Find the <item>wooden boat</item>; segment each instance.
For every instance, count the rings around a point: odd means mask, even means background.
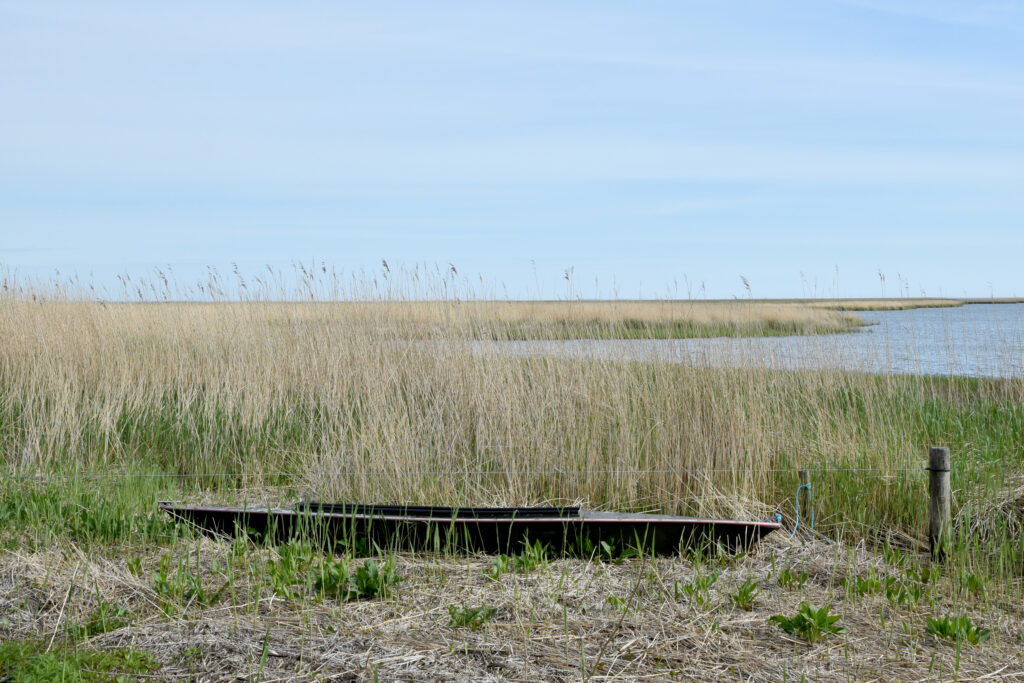
[[[659,555],[674,554],[682,548],[704,545],[718,546],[730,552],[743,551],[781,525],[776,521],[713,520],[657,514],[584,511],[577,507],[516,507],[512,508],[458,507],[301,502],[290,508],[188,506],[163,501],[159,509],[210,534],[227,535],[246,533],[255,537],[271,537],[282,540],[302,535],[327,544],[354,547],[506,553],[518,552],[523,542],[545,544],[555,553],[589,553],[603,550],[616,552],[633,547]]]

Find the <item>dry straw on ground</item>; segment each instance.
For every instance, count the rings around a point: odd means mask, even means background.
[[[1,606],[7,622],[4,637],[64,638],[64,626],[95,611],[97,597],[129,607],[133,623],[79,643],[78,648],[138,648],[151,652],[161,666],[153,680],[235,680],[261,674],[261,680],[466,680],[723,680],[774,681],[783,679],[838,680],[972,680],[987,674],[993,681],[1024,676],[1022,652],[1024,613],[1019,603],[976,603],[962,607],[974,622],[995,632],[986,644],[961,648],[925,633],[926,617],[945,613],[942,604],[895,605],[883,595],[851,596],[841,582],[844,577],[901,576],[900,569],[885,565],[881,556],[858,547],[842,548],[819,541],[793,542],[777,533],[751,554],[734,560],[685,558],[633,559],[617,563],[558,558],[528,574],[505,573],[494,580],[484,575],[493,558],[399,555],[396,569],[404,579],[393,599],[351,602],[274,597],[257,576],[237,581],[230,599],[209,608],[193,606],[167,618],[148,580],[158,559],[144,552],[138,577],[127,571],[124,556],[96,557],[70,547],[28,554],[7,552],[0,556]],[[803,602],[829,606],[847,632],[812,646],[768,622],[772,614],[792,615]],[[229,545],[204,540],[191,549],[201,553],[206,582],[216,585],[231,562]],[[449,606],[492,606],[496,613],[476,631],[450,624]],[[750,612],[738,608],[729,597],[749,577],[761,585]],[[719,576],[699,602],[677,588],[712,572]],[[780,574],[807,575],[802,586],[780,584]]]

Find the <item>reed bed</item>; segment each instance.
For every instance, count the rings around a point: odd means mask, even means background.
[[[802,301],[803,304],[813,308],[820,308],[837,311],[884,311],[907,310],[918,308],[943,308],[963,306],[966,301],[961,299],[929,298],[899,298],[895,299],[881,298],[846,299],[823,299]]]
[[[952,445],[967,476],[986,479],[1017,471],[1015,455],[1024,435],[1021,380],[985,381],[813,371],[792,372],[761,369],[719,369],[678,363],[512,357],[479,351],[462,333],[462,303],[167,303],[0,302],[0,387],[0,442],[7,470],[25,474],[139,467],[201,479],[210,486],[287,484],[310,496],[441,504],[520,504],[579,499],[595,507],[731,515],[752,504],[759,514],[788,498],[797,467],[817,468],[823,520],[850,521],[917,534],[920,516],[905,491],[920,485],[922,457],[931,442]]]
[[[569,301],[465,301],[449,306],[444,315],[450,326],[449,333],[461,332],[477,339],[506,340],[529,339],[659,339],[709,337],[770,336],[796,334],[819,334],[851,331],[864,323],[856,315],[790,302],[744,301]],[[367,312],[374,317],[381,315],[379,308],[389,308],[387,315],[429,326],[437,322],[437,309],[420,303],[390,302],[372,308]]]
[[[684,678],[750,677],[772,681],[791,664],[816,678],[872,676],[872,660],[888,647],[909,647],[907,675],[927,674],[923,651],[952,668],[950,655],[912,626],[907,639],[877,645],[845,641],[857,665],[829,669],[840,650],[790,657],[801,649],[764,625],[766,616],[725,615],[726,593],[712,610],[667,600],[634,560],[621,566],[566,559],[538,583],[511,582],[504,597],[479,576],[478,560],[402,558],[414,597],[328,609],[306,597],[281,614],[252,585],[232,598],[233,610],[159,619],[145,586],[128,598],[123,568],[137,553],[140,582],[151,587],[157,552],[198,558],[195,541],[154,514],[157,499],[288,502],[296,497],[448,505],[517,505],[574,502],[593,508],[762,518],[777,512],[792,526],[798,468],[812,470],[816,531],[767,547],[777,555],[816,543],[822,600],[839,600],[834,574],[863,575],[886,547],[917,557],[924,537],[926,512],[924,460],[929,444],[950,445],[954,454],[955,530],[944,599],[990,622],[1015,619],[1024,564],[1021,530],[1024,435],[1024,380],[883,376],[827,370],[789,371],[642,360],[521,357],[481,351],[479,340],[566,334],[574,338],[702,326],[765,334],[772,315],[808,332],[836,313],[795,305],[552,302],[537,304],[466,300],[466,295],[426,301],[317,300],[274,302],[250,293],[241,302],[104,302],[48,290],[34,297],[21,285],[0,299],[0,446],[5,475],[0,486],[0,542],[12,578],[36,560],[54,576],[105,555],[121,587],[96,585],[96,594],[138,606],[131,636],[182,634],[183,649],[160,660],[184,668],[187,648],[239,635],[286,649],[290,675],[311,679],[331,669],[370,679],[375,668],[415,679],[458,657],[464,664],[449,677],[506,676],[520,666],[524,677],[655,676],[671,671]],[[461,599],[499,605],[504,623],[487,644],[455,631],[423,644],[459,571],[469,578]],[[1000,625],[1000,646],[965,656],[963,671],[983,671],[1021,643],[1019,629]],[[207,552],[196,577],[207,585],[223,583],[223,544]],[[607,590],[624,600],[639,585],[636,614],[596,607],[596,591]],[[50,631],[61,602],[53,595],[19,638]],[[609,582],[581,597],[566,593],[565,578],[592,573]],[[367,623],[341,640],[327,627],[356,614]],[[250,648],[236,655],[259,670],[279,660]],[[874,606],[843,603],[867,631]],[[656,569],[659,577],[695,570],[690,560]],[[748,575],[773,560],[758,553],[744,562]],[[701,675],[682,654],[692,651],[709,667]],[[338,661],[312,656],[332,642]],[[251,550],[243,554],[253,572],[263,566]],[[71,576],[65,583],[87,594],[88,583]],[[2,591],[8,612],[20,587]],[[779,657],[757,669],[766,648]],[[653,629],[671,623],[674,641]],[[981,581],[981,597],[963,587]],[[933,600],[914,619],[938,610]],[[551,599],[541,613],[527,607]],[[109,633],[96,646],[114,647]]]

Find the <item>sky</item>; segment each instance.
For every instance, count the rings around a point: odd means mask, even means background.
[[[315,263],[355,274],[452,266],[483,295],[516,298],[667,298],[925,296],[1024,296],[1024,2],[921,0],[818,0],[709,2],[174,2],[0,2],[0,268],[22,277],[77,276],[116,293],[119,275],[144,276],[169,267],[179,280],[202,279],[207,267],[251,273]]]

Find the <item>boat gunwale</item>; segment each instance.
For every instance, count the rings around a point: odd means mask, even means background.
[[[766,528],[773,531],[782,527],[781,523],[770,520],[759,521],[698,518],[647,513],[623,513],[608,511],[581,511],[577,517],[526,517],[518,518],[513,515],[503,518],[495,518],[466,516],[438,517],[376,514],[357,512],[348,513],[264,507],[249,508],[243,507],[198,506],[182,505],[161,501],[158,509],[170,513],[187,512],[300,517],[312,519],[350,519],[445,524],[485,523],[500,524],[559,523],[565,525],[585,523],[594,524],[653,523],[659,524],[740,526]]]

